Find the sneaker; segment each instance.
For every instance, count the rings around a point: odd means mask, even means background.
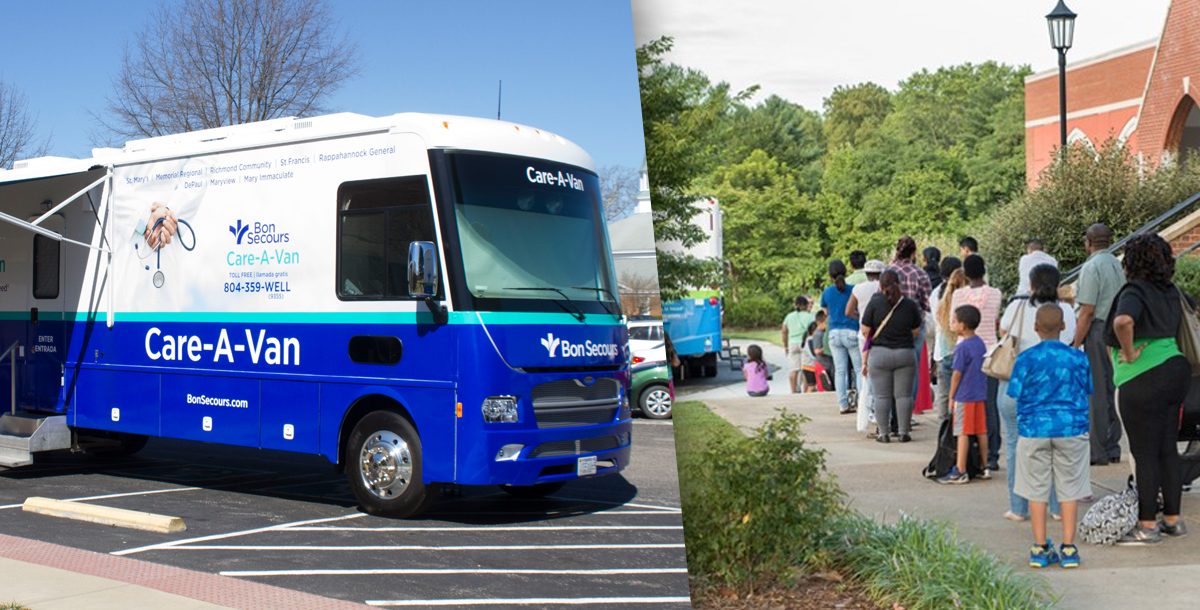
[[[1018,515],[1010,510],[1005,512],[1003,516],[1006,520],[1017,522],[1023,522],[1028,520],[1027,516]]]
[[[899,438],[899,442],[904,443],[910,442],[912,440],[910,435],[908,434],[902,434]]]
[[[1187,535],[1187,526],[1181,518],[1173,525],[1167,524],[1166,522],[1160,520],[1159,525],[1159,529],[1163,535],[1171,537],[1182,537]]]
[[[1161,542],[1161,535],[1157,527],[1151,528],[1144,528],[1138,525],[1120,539],[1116,541],[1116,545],[1127,546],[1135,546],[1155,544]]]
[[[992,473],[990,469],[985,468],[978,478],[982,480],[990,480],[992,477]]]
[[[1080,558],[1078,548],[1073,544],[1064,544],[1060,546],[1059,554],[1060,556],[1060,564],[1062,568],[1069,569],[1078,568],[1080,564]]]
[[[1029,566],[1036,569],[1045,568],[1059,562],[1060,558],[1057,552],[1054,548],[1051,540],[1047,537],[1047,542],[1044,546],[1035,544],[1031,548],[1030,553]]]
[[[938,483],[945,484],[960,485],[969,483],[969,476],[965,473],[959,472],[956,466],[944,476],[938,479],[937,478]]]
[[[875,437],[876,442],[883,443],[890,443],[890,439],[888,435],[881,434]]]
[[[849,414],[854,412],[854,409],[850,407],[842,407],[839,411],[840,414]]]

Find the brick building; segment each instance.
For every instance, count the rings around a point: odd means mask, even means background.
[[[1188,152],[1200,149],[1200,24],[1200,0],[1172,0],[1159,38],[1116,49],[1105,54],[1067,64],[1067,127],[1069,143],[1082,142],[1090,146],[1097,146],[1114,137],[1132,151],[1142,164],[1156,164],[1166,159],[1186,159]],[[1056,68],[1026,77],[1025,90],[1026,173],[1030,186],[1037,184],[1039,173],[1050,163],[1060,142],[1058,87],[1058,72]],[[1175,245],[1185,247],[1200,238],[1200,211],[1163,230],[1163,235]]]

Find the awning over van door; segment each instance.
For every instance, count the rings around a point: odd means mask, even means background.
[[[100,219],[103,205],[102,199],[91,192],[103,185],[109,174],[108,168],[101,167],[72,173],[21,179],[0,183],[0,221],[61,241],[91,248],[91,244],[68,238],[39,226],[43,220],[67,205],[74,203],[90,207]],[[104,251],[108,251],[107,247],[100,247]]]

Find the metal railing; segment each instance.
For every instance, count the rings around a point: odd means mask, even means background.
[[[10,363],[10,413],[15,415],[17,410],[16,389],[16,362],[17,358],[16,353],[20,346],[20,340],[13,342],[4,352],[0,353],[0,362],[3,362],[5,358],[8,358]]]

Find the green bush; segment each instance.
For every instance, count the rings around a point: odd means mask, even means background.
[[[733,328],[754,328],[779,327],[784,317],[790,309],[794,297],[784,297],[772,294],[754,294],[740,297],[736,300],[726,299],[723,326]]]
[[[830,550],[839,565],[863,586],[869,596],[888,605],[897,604],[909,610],[940,610],[946,608],[968,608],[982,610],[1032,610],[1053,607],[1054,601],[1049,585],[1040,579],[1018,573],[984,550],[963,542],[944,524],[904,517],[894,524],[882,524],[858,514],[851,514],[837,524],[842,536]]]
[[[1200,256],[1192,255],[1180,257],[1176,262],[1174,281],[1176,285],[1195,300],[1200,301]]]
[[[750,593],[759,585],[777,585],[805,567],[821,561],[821,549],[826,546],[823,536],[836,516],[846,512],[838,486],[824,468],[824,451],[806,448],[801,431],[802,417],[782,412],[757,430],[752,438],[712,434],[703,449],[680,462],[682,492],[689,570],[698,577],[700,587],[723,586]]]
[[[1088,226],[1099,221],[1108,225],[1118,240],[1200,189],[1200,164],[1165,164],[1156,168],[1141,168],[1126,149],[1110,139],[1097,152],[1082,145],[1071,146],[1064,160],[1052,164],[1040,175],[1038,187],[1004,205],[979,223],[975,232],[988,263],[991,283],[1010,293],[1015,287],[1018,260],[1025,250],[1025,241],[1032,236],[1043,239],[1047,252],[1057,258],[1064,272],[1083,262],[1085,255],[1082,236]]]

